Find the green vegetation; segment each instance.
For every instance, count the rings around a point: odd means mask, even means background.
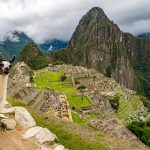
[[[99,111],[92,111],[94,112],[90,112],[89,114],[91,118],[96,118],[101,116],[103,114]]]
[[[79,96],[67,95],[67,98],[71,108],[80,109],[78,108],[84,107],[92,105],[91,104],[90,100],[85,96]]]
[[[150,100],[147,98],[140,95],[139,94],[141,101],[142,101],[144,105],[149,111],[150,113]]]
[[[114,99],[110,99],[109,101],[111,105],[112,108],[116,110],[116,113],[119,107],[119,96],[117,94],[116,97]]]
[[[73,113],[72,111],[72,116],[74,124],[75,123],[77,123],[81,125],[85,125],[88,121],[82,118],[76,113]]]
[[[61,75],[60,79],[63,83],[67,78],[67,77],[64,73],[63,75]]]
[[[23,102],[23,101],[16,99],[15,99],[11,97],[6,99],[8,100],[7,101],[13,106],[19,106],[26,107],[28,105]]]
[[[128,124],[128,129],[134,133],[140,140],[148,146],[150,147],[150,127],[149,125],[148,127],[146,122],[138,121],[133,121],[129,126]]]
[[[50,52],[49,54],[49,58],[53,60],[53,64],[55,65],[65,63],[66,64],[73,63],[74,57],[72,53],[68,48],[63,48],[65,49],[62,49],[56,52]]]
[[[76,91],[74,87],[72,85],[71,77],[67,77],[65,81],[62,82],[61,79],[61,77],[64,73],[64,69],[60,69],[60,71],[58,72],[50,72],[45,69],[37,71],[35,73],[34,81],[36,84],[37,88],[45,90],[47,88],[53,89],[58,91],[61,92],[72,94],[74,94]]]
[[[82,85],[78,87],[78,90],[82,90],[86,89],[86,86],[84,85]]]
[[[111,65],[107,67],[106,70],[106,77],[109,77],[110,78],[113,71],[113,69],[112,65]]]
[[[57,72],[50,72],[46,69],[49,69],[47,68],[37,71],[35,71],[34,82],[36,83],[36,87],[42,90],[46,90],[48,88],[53,89],[57,91],[61,92],[67,95],[67,98],[71,109],[75,111],[77,111],[82,107],[86,107],[91,105],[91,103],[87,96],[78,96],[76,95],[77,93],[76,89],[73,87],[71,78],[70,76],[66,76],[64,72],[64,68],[62,68]],[[81,118],[80,117],[77,113],[72,113],[73,121],[77,123],[82,124],[82,125],[86,123],[86,121]],[[82,86],[81,86],[81,88],[86,88]]]
[[[32,43],[27,44],[22,50],[20,54],[19,61],[24,61],[31,69],[36,70],[41,69],[47,66],[50,62],[46,56],[40,51],[36,44],[32,42]]]
[[[108,150],[108,148],[102,144],[102,142],[99,133],[97,136],[96,132],[93,138],[89,134],[92,132],[88,132],[87,134],[87,130],[81,129],[81,127],[77,125],[79,127],[73,126],[75,125],[71,123],[67,123],[52,117],[53,116],[48,116],[43,113],[41,115],[41,111],[40,113],[33,111],[28,107],[30,103],[27,105],[20,101],[12,98],[10,98],[8,99],[12,106],[22,106],[27,108],[30,112],[36,121],[37,125],[47,128],[52,132],[57,135],[58,139],[58,142],[63,145],[67,148],[73,150],[88,150],[86,149],[95,150]],[[85,125],[87,122],[87,120],[82,119],[78,114],[74,113],[72,113],[74,122],[75,122],[81,125]],[[15,114],[8,114],[9,116]],[[89,128],[87,127],[86,127],[84,128]],[[93,133],[95,132],[93,131],[92,131]],[[93,137],[93,134],[92,135]]]
[[[117,111],[117,115],[122,119],[124,119],[128,117],[138,110],[139,109],[143,107],[144,107],[144,106],[139,96],[135,94],[133,94],[124,90],[120,88],[117,88],[116,91],[116,93],[119,99],[119,106]]]
[[[139,63],[135,65],[134,66],[135,72],[139,80],[139,87],[138,92],[139,92],[144,95],[150,99],[150,63]]]
[[[58,120],[54,120],[51,118],[44,117],[43,115],[39,115],[38,113],[32,112],[32,116],[33,116],[37,123],[37,125],[48,128],[51,131],[55,134],[56,134],[58,138],[58,141],[61,145],[62,144],[67,148],[73,150],[108,150],[108,148],[102,144],[101,140],[95,133],[95,136],[93,137],[89,135],[90,133],[89,131],[87,134],[87,129],[85,132],[84,129],[79,129],[82,127],[78,126],[77,129],[74,125],[67,123],[61,122]]]

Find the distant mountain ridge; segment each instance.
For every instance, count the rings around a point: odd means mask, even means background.
[[[145,32],[147,33],[142,33],[136,36],[139,37],[146,38],[150,38],[150,32]]]
[[[16,55],[18,59],[20,54],[20,53],[23,48],[28,44],[33,42],[35,43],[32,39],[23,32],[17,31],[11,31],[7,33],[6,34],[3,39],[4,40],[0,41],[0,52],[2,52],[4,57],[5,58],[7,59],[13,55]],[[67,47],[68,42],[66,41],[65,41],[54,39],[55,40],[50,40],[42,43],[40,44],[36,43],[41,50],[41,51],[46,52],[51,51],[55,51],[59,49]]]
[[[62,48],[63,48],[67,47],[68,43],[68,41],[64,41],[55,39],[53,40],[47,41],[41,44],[39,44],[39,47],[46,51],[46,52],[49,51],[56,51]]]
[[[18,56],[22,48],[27,44],[31,42],[32,42],[34,41],[25,34],[26,33],[15,31],[11,31],[13,32],[8,32],[5,36],[3,41],[0,42],[0,51],[2,51],[4,56],[4,57],[8,58],[12,56],[12,55],[16,55],[18,59]]]

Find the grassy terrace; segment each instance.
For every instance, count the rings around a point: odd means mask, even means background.
[[[48,128],[51,131],[55,134],[57,135],[59,143],[64,145],[67,148],[71,150],[106,150],[110,149],[105,145],[103,144],[102,139],[103,135],[100,135],[100,133],[86,127],[82,127],[78,125],[76,125],[69,123],[66,124],[66,123],[57,119],[50,117],[44,117],[44,114],[40,115],[39,113],[32,112],[32,116],[33,116],[37,123],[37,125]],[[80,119],[79,122],[82,122]]]
[[[58,142],[63,145],[70,150],[109,150],[105,143],[104,145],[104,140],[102,140],[104,135],[98,132],[87,127],[88,126],[83,127],[76,124],[74,124],[67,122],[67,123],[63,121],[48,115],[44,113],[38,112],[33,111],[28,105],[19,100],[13,99],[14,98],[9,98],[8,100],[11,104],[13,106],[21,106],[27,108],[28,110],[32,115],[35,120],[36,120],[37,126],[39,126],[47,128],[53,133],[57,135],[58,139]],[[74,115],[73,116],[77,123],[81,124],[85,124],[85,120],[84,122],[79,116],[74,113],[73,112]],[[13,114],[9,113],[11,114],[6,114],[11,116],[15,114]]]
[[[144,107],[144,106],[139,96],[133,94],[133,96],[131,93],[123,91],[122,89],[116,89],[116,92],[119,96],[119,107],[117,113],[120,118],[123,119],[127,118],[128,116],[133,114],[135,112],[140,108]]]
[[[71,77],[67,77],[67,79],[63,82],[61,82],[60,78],[63,73],[64,73],[64,69],[62,69],[58,72],[53,72],[45,71],[44,69],[42,70],[36,71],[35,74],[34,81],[36,84],[37,88],[44,90],[47,88],[53,89],[58,91],[61,92],[65,93],[74,94],[76,93],[76,90],[72,85]]]
[[[36,83],[36,87],[42,90],[46,90],[46,88],[54,89],[55,90],[63,93],[66,94],[68,101],[70,105],[70,108],[75,108],[73,109],[77,110],[82,107],[90,106],[91,104],[90,100],[85,96],[78,96],[76,95],[77,93],[76,89],[73,87],[71,77],[67,77],[67,79],[66,80],[62,82],[60,78],[64,73],[64,68],[60,69],[60,71],[58,72],[51,72],[46,70],[46,68],[35,72],[34,82]],[[73,121],[82,125],[86,123],[87,122],[78,115],[79,114],[73,113],[72,113]]]
[[[81,96],[67,95],[68,100],[71,108],[74,107],[76,109],[80,109],[78,108],[83,107],[90,106],[91,104],[89,100],[86,96],[81,97],[83,96]]]
[[[72,114],[73,122],[77,123],[81,125],[84,125],[88,123],[88,120],[86,120],[82,118],[76,113],[72,112]]]

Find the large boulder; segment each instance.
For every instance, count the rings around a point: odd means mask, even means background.
[[[0,119],[7,119],[8,117],[3,114],[0,114]]]
[[[34,137],[37,139],[38,143],[42,144],[46,142],[53,142],[57,139],[56,135],[55,135],[52,133],[46,128],[44,128],[36,126],[37,127],[33,127],[29,129],[23,134],[23,138],[27,138]]]
[[[16,108],[17,107],[9,107],[11,108],[6,108],[0,109],[0,113],[5,114],[10,113],[14,113]]]
[[[44,128],[38,132],[35,137],[36,137],[37,141],[41,144],[45,143],[46,142],[53,142],[57,139],[56,135],[55,135],[48,130],[47,128]]]
[[[23,127],[25,128],[29,128],[35,126],[36,124],[36,123],[32,116],[31,115],[25,108],[21,107],[16,107],[15,116],[16,121]]]
[[[12,130],[15,129],[16,125],[16,121],[13,119],[2,119],[1,122],[3,127],[8,130]]]
[[[35,136],[42,128],[43,127],[36,126],[31,128],[30,128],[23,134],[23,138],[29,138]]]
[[[58,145],[57,148],[56,146],[54,150],[64,150],[65,149],[63,145]]]

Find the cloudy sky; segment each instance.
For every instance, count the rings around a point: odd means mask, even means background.
[[[74,31],[76,26],[83,15],[91,8],[95,6],[101,7],[106,13],[109,18],[119,25],[122,31],[130,32],[134,34],[145,32],[150,32],[150,0],[91,0],[0,0],[0,39],[2,39],[5,34],[9,31],[18,30],[23,31],[37,42],[43,42],[44,40],[53,39],[55,38],[60,39],[69,40],[69,39]]]

